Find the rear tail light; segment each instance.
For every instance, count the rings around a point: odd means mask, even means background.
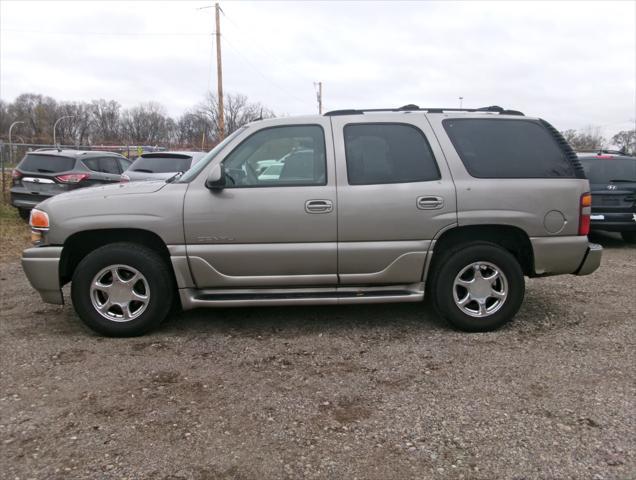
[[[89,178],[91,176],[87,173],[80,174],[67,174],[54,177],[60,182],[72,184],[78,183]]]
[[[585,236],[589,234],[590,228],[590,220],[591,210],[592,198],[590,193],[584,193],[580,198],[580,211],[579,224],[578,235]]]
[[[13,169],[12,172],[12,181],[13,185],[17,185],[22,177],[23,176],[21,172],[20,173],[17,169]]]
[[[120,178],[120,183],[126,183],[130,182],[130,177],[125,174],[122,174]]]

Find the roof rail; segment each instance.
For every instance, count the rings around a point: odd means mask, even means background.
[[[488,112],[506,115],[512,115],[525,116],[522,112],[515,110],[510,110],[497,106],[492,106],[477,108],[457,108],[435,107],[420,107],[414,104],[410,104],[397,108],[365,109],[347,109],[330,111],[325,113],[324,116],[332,116],[351,115],[362,114],[372,112],[400,112],[423,111],[429,113],[458,112]]]

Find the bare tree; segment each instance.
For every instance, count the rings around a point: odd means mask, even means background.
[[[249,102],[246,96],[241,94],[226,94],[224,100],[225,131],[226,135],[230,134],[242,126],[260,118],[270,118],[274,116],[273,112],[257,102],[255,103]],[[219,120],[217,95],[208,94],[206,100],[199,105],[197,110],[199,114],[205,118],[208,125],[206,132],[206,136],[215,144],[220,140],[218,118]]]
[[[101,143],[115,143],[119,141],[121,127],[120,122],[120,111],[121,107],[119,103],[113,100],[108,101],[103,99],[91,101],[89,109],[91,114],[93,127],[93,141]]]
[[[176,119],[169,117],[164,107],[156,102],[143,103],[123,111],[121,105],[113,100],[100,99],[89,102],[57,101],[50,97],[37,94],[26,93],[19,96],[12,102],[0,101],[0,137],[6,139],[10,124],[17,119],[26,123],[19,128],[21,137],[30,143],[52,144],[53,126],[56,120],[63,116],[73,116],[57,124],[56,135],[58,143],[70,145],[111,144],[133,144],[160,145],[168,147],[191,148],[208,148],[218,143],[218,104],[214,95],[210,95],[203,101]],[[257,102],[250,102],[244,94],[228,94],[225,99],[226,135],[246,124],[260,118],[274,117],[273,112]]]
[[[124,111],[122,118],[122,132],[126,142],[152,145],[165,142],[166,132],[166,115],[165,108],[161,105],[155,102],[148,102]]]
[[[631,130],[627,130],[621,131],[616,134],[612,137],[612,143],[616,145],[619,149],[630,155],[636,155],[636,129]]]
[[[581,151],[593,151],[600,150],[607,142],[605,138],[601,135],[600,127],[595,127],[589,126],[581,131],[572,130],[572,129],[561,132],[564,137],[572,147],[574,150]]]

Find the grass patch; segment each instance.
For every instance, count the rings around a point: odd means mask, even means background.
[[[19,258],[23,249],[30,245],[30,229],[27,223],[19,217],[17,209],[4,202],[0,198],[0,262],[7,262]]]

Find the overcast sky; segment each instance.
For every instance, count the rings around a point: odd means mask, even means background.
[[[317,112],[314,82],[323,81],[324,108],[395,107],[410,103],[426,106],[458,106],[458,96],[464,96],[464,106],[477,107],[496,104],[548,119],[560,129],[600,126],[608,133],[635,126],[636,118],[636,1],[527,2],[244,2],[222,1],[222,37],[225,92],[242,93],[281,114],[304,114]],[[117,99],[125,108],[142,101],[160,101],[174,117],[201,100],[207,91],[216,89],[213,37],[213,10],[209,1],[28,2],[0,0],[0,97],[9,102],[22,92],[41,93],[62,100]]]

